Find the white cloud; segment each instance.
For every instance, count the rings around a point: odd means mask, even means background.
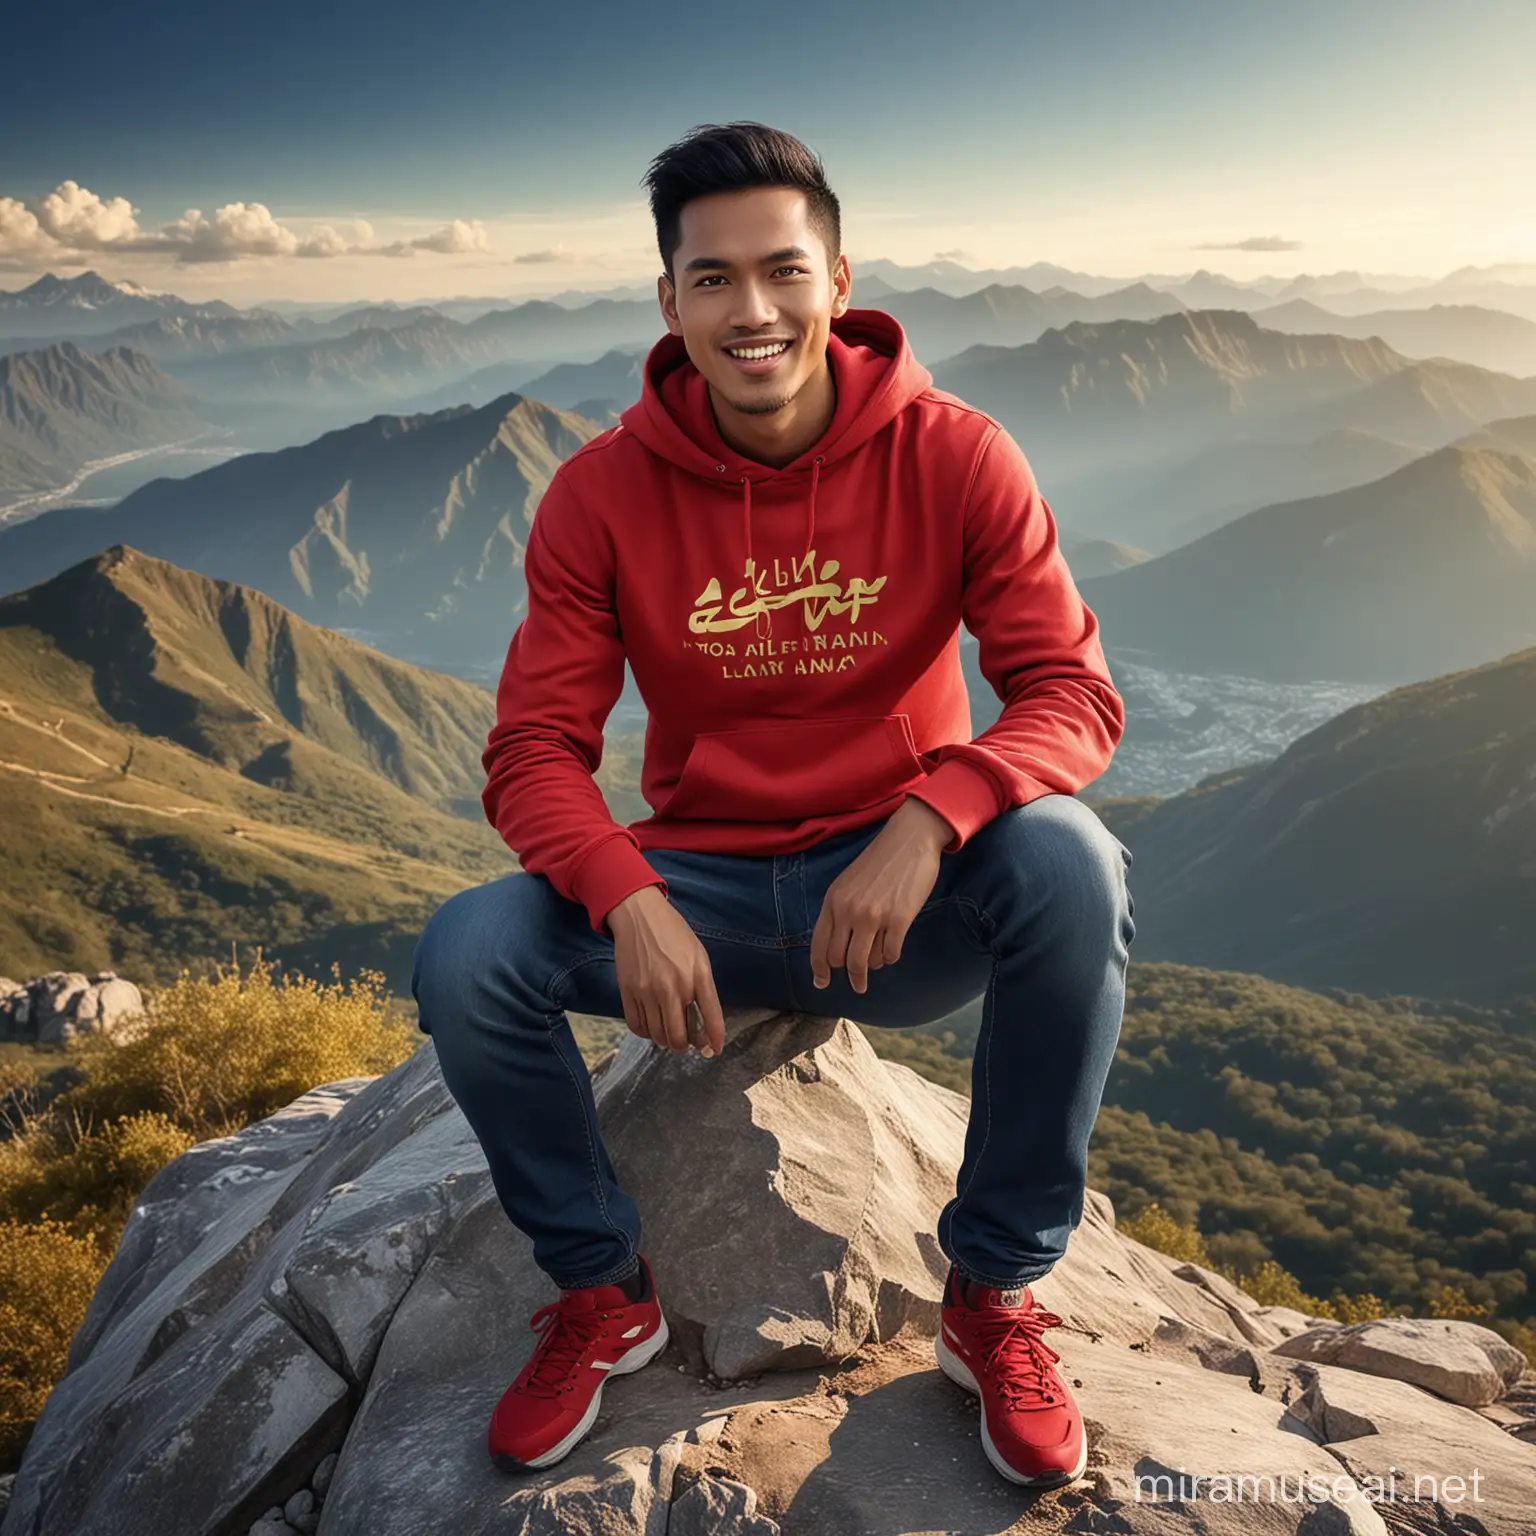
[[[0,257],[19,259],[43,256],[57,248],[56,242],[44,232],[35,214],[16,199],[5,197],[0,199]]]
[[[577,259],[575,253],[562,246],[555,246],[520,253],[512,259],[517,264],[571,263]]]
[[[232,262],[252,258],[331,258],[348,255],[414,255],[419,251],[447,255],[488,253],[492,247],[481,222],[455,220],[418,239],[378,244],[373,226],[363,219],[346,220],[347,229],[324,223],[302,232],[283,223],[261,202],[233,202],[217,208],[211,218],[195,208],[153,230],[142,229],[137,220],[137,210],[123,197],[105,199],[72,181],[63,182],[51,192],[29,204],[11,197],[0,197],[0,263],[78,260],[82,255],[101,252],[167,256],[180,264]]]
[[[1303,242],[1277,235],[1251,237],[1235,242],[1204,242],[1192,248],[1204,250],[1231,250],[1251,252],[1285,252],[1303,249]]]
[[[410,257],[421,251],[455,255],[486,253],[491,249],[486,231],[480,221],[455,220],[429,234],[407,241],[399,241],[373,248],[372,253],[395,257]]]
[[[120,196],[106,201],[72,181],[65,181],[35,204],[36,217],[41,228],[58,244],[74,249],[98,249],[115,242],[137,239],[140,234],[132,206]]]

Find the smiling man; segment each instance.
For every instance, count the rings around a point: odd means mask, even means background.
[[[640,402],[561,465],[536,511],[526,548],[527,614],[510,642],[486,753],[485,809],[523,869],[444,902],[419,942],[412,987],[449,1087],[484,1148],[500,1202],[561,1295],[533,1316],[538,1346],[494,1409],[487,1438],[496,1462],[514,1471],[553,1465],[592,1428],[606,1378],[645,1366],[669,1337],[635,1207],[614,1177],[566,1010],[619,1018],[664,1049],[724,1050],[722,1003],[845,1015],[879,1027],[934,1021],[984,995],[964,1159],[936,1235],[950,1265],[936,1350],[941,1369],[979,1398],[985,1454],[1013,1482],[1050,1485],[1080,1476],[1088,1455],[1081,1418],[1043,1331],[1062,1322],[1029,1289],[1061,1259],[1083,1213],[1089,1140],[1119,1033],[1134,909],[1125,882],[1131,856],[1075,795],[1108,765],[1125,721],[1097,633],[1060,553],[1054,521],[1020,449],[994,419],[935,387],[893,317],[852,307],[836,200],[816,156],[791,135],[751,122],[698,128],[656,158],[647,176],[664,273],[657,286],[668,333],[648,354]],[[626,827],[614,822],[593,778],[627,658],[650,713],[640,788],[655,814]],[[974,741],[958,645],[963,620],[1004,709]]]

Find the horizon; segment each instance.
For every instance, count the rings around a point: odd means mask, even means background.
[[[1471,0],[1449,33],[1430,0],[1299,0],[1280,11],[1232,11],[1214,0],[1179,0],[1150,14],[1090,0],[1068,10],[977,0],[950,10],[941,36],[889,28],[844,44],[835,13],[785,10],[754,34],[744,70],[740,28],[664,31],[611,0],[595,0],[593,40],[576,49],[557,24],[472,0],[444,18],[430,45],[353,0],[320,11],[279,0],[255,17],[212,19],[184,0],[132,17],[100,4],[28,21],[0,109],[0,134],[12,148],[0,194],[0,285],[14,292],[50,270],[108,269],[109,278],[245,308],[269,302],[424,302],[456,295],[514,300],[654,282],[660,266],[641,178],[651,157],[699,122],[760,119],[797,135],[821,156],[840,200],[849,262],[888,260],[908,268],[947,258],[975,271],[1049,263],[1116,281],[1212,269],[1240,284],[1341,272],[1435,272],[1536,262],[1536,226],[1519,193],[1536,182],[1536,96],[1523,76],[1536,46],[1536,9],[1518,0]],[[77,110],[59,117],[51,58],[70,56]],[[905,85],[923,75],[935,109],[913,112]],[[689,87],[659,89],[683,64]],[[832,38],[820,54],[806,49],[806,36]]]
[[[1485,266],[1469,265],[1439,274],[1348,270],[1297,274],[1289,277],[1269,272],[1240,279],[1216,266],[1195,267],[1173,274],[1139,272],[1123,276],[1100,271],[1075,273],[1093,285],[1108,283],[1117,287],[1141,284],[1168,291],[1203,277],[1229,282],[1242,290],[1262,294],[1303,280],[1325,285],[1345,278],[1357,280],[1362,287],[1387,295],[1450,284],[1452,279],[1536,287],[1536,263],[1498,263]],[[346,310],[372,305],[395,308],[429,307],[440,304],[484,303],[518,305],[583,294],[593,299],[609,297],[635,284],[617,281],[585,289],[552,286],[516,294],[462,291],[413,294],[402,298],[371,298],[363,295],[329,300],[277,297],[224,301],[241,310],[254,311],[268,306]],[[77,270],[51,268],[8,287],[0,277],[0,298],[13,297],[50,279],[66,283],[95,278],[119,288],[137,288],[152,297],[174,297],[194,302],[210,302],[219,296],[202,297],[192,291],[193,284],[153,285],[135,277],[103,271],[103,264],[80,263]],[[880,264],[914,275],[940,266],[977,276],[994,273],[979,291],[992,286],[1030,286],[1012,275],[1027,272],[1025,267],[990,269],[971,267],[946,256],[907,267],[883,257],[850,257],[856,308],[859,265]]]

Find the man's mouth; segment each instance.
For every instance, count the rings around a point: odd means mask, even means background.
[[[762,374],[772,371],[779,361],[791,348],[792,342],[784,340],[770,342],[728,345],[723,349],[741,371],[748,374]]]

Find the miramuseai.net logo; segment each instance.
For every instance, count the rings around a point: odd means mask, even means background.
[[[1359,1499],[1374,1504],[1400,1501],[1429,1504],[1456,1505],[1484,1502],[1482,1469],[1474,1468],[1468,1473],[1402,1475],[1392,1466],[1385,1476],[1370,1474],[1357,1477],[1344,1472],[1331,1476],[1318,1473],[1194,1473],[1181,1466],[1175,1470],[1139,1471],[1134,1476],[1135,1501],[1161,1503],[1191,1502],[1202,1499],[1215,1503],[1332,1503],[1344,1505]]]

